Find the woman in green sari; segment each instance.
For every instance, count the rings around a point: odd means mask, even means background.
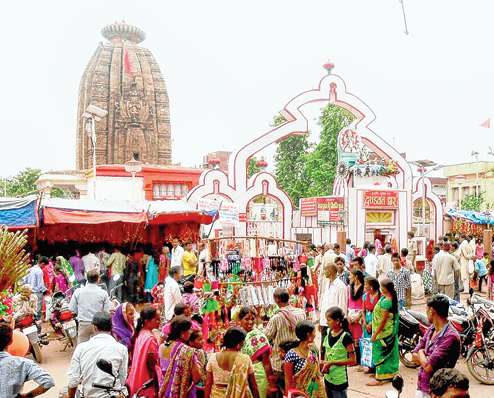
[[[240,309],[238,313],[238,318],[239,324],[247,333],[245,341],[241,352],[248,355],[252,361],[255,378],[258,386],[260,398],[266,398],[269,384],[269,379],[272,374],[271,364],[270,362],[271,348],[268,339],[260,329],[254,328],[254,323],[257,316],[255,309],[252,307],[245,306]]]
[[[397,296],[393,282],[386,278],[381,281],[381,289],[382,295],[374,309],[372,317],[372,334],[371,341],[373,342],[372,353],[372,357],[376,370],[375,379],[366,385],[373,386],[380,385],[391,380],[394,376],[398,374],[399,362],[398,335],[399,316]]]

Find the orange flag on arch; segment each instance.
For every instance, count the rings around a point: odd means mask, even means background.
[[[491,128],[491,119],[489,118],[484,121],[484,122],[480,124],[480,127],[487,128]]]

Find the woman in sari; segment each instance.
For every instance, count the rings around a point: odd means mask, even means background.
[[[313,343],[316,335],[314,324],[308,321],[301,321],[296,325],[295,334],[299,340],[299,344],[296,348],[289,350],[285,357],[283,368],[285,376],[285,396],[291,390],[295,389],[304,392],[311,398],[326,398],[324,380],[320,370],[319,355]]]
[[[372,322],[373,312],[376,305],[379,300],[380,296],[380,286],[379,281],[375,278],[370,276],[365,278],[364,284],[365,288],[365,292],[362,299],[362,337],[370,339],[372,335]],[[374,373],[373,369],[366,367],[362,367],[356,371],[362,371],[366,373]]]
[[[159,356],[158,355],[159,345],[157,340],[153,331],[159,327],[160,321],[160,313],[154,306],[146,305],[141,312],[132,341],[132,362],[127,381],[131,396],[148,380],[153,379],[154,383],[147,389],[140,393],[140,397],[153,398],[158,395],[159,385],[159,375],[161,372],[158,363]]]
[[[195,350],[187,345],[190,337],[192,324],[189,318],[182,316],[178,316],[173,319],[169,336],[167,342],[160,346],[160,363],[163,376],[163,380],[159,396],[167,398],[196,398],[196,389],[192,387],[201,380],[202,376],[200,365],[195,354]]]
[[[220,352],[212,354],[207,365],[207,376],[205,390],[205,398],[259,398],[259,393],[251,361],[249,356],[240,352],[245,340],[246,334],[242,329],[236,328],[229,328],[224,335],[223,342],[224,350]]]
[[[147,260],[145,277],[144,290],[147,302],[149,303],[153,301],[151,293],[153,289],[158,283],[158,267],[159,259],[156,255],[152,256],[150,255]]]
[[[159,261],[159,272],[158,279],[160,283],[163,283],[167,276],[169,271],[171,258],[170,257],[170,250],[168,246],[163,246]]]
[[[364,274],[359,269],[354,269],[350,272],[349,277],[350,283],[348,289],[349,289],[348,300],[348,317],[350,333],[352,335],[355,347],[355,351],[357,355],[357,360],[359,363],[360,359],[359,340],[362,336],[362,327],[361,323],[362,313],[362,300],[364,289]]]
[[[384,278],[381,282],[381,289],[382,295],[376,305],[373,312],[371,341],[373,344],[372,355],[372,359],[376,369],[375,380],[366,384],[372,386],[381,385],[391,380],[398,373],[399,363],[398,334],[399,317],[398,310],[398,301],[393,282],[389,278]]]
[[[272,375],[272,371],[270,359],[271,349],[268,339],[260,329],[254,328],[254,323],[257,316],[255,309],[252,307],[245,306],[240,309],[237,317],[240,325],[247,333],[244,345],[241,352],[248,355],[252,360],[254,372],[259,391],[260,398],[266,398],[268,389],[268,380]]]
[[[130,350],[131,348],[132,337],[134,333],[134,324],[135,310],[134,306],[130,303],[126,302],[118,306],[112,318],[112,333],[115,339],[119,342],[124,345]]]

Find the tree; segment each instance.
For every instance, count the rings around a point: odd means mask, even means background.
[[[335,105],[329,104],[323,111],[319,122],[321,126],[320,141],[317,145],[314,151],[307,156],[306,170],[308,178],[311,182],[308,192],[308,196],[314,196],[331,195],[333,191],[333,184],[335,179],[338,160],[337,144],[338,142],[338,133],[352,122],[354,117],[351,113],[342,108]]]
[[[2,179],[0,182],[0,189],[3,195],[3,196],[14,197],[20,197],[38,193],[36,186],[36,181],[42,173],[41,169],[26,168],[10,179]],[[66,197],[70,196],[70,193],[59,188],[53,188],[51,192],[51,197]]]
[[[278,184],[290,197],[297,207],[300,198],[306,196],[310,186],[310,181],[306,172],[306,166],[307,152],[309,148],[309,143],[306,135],[301,136],[292,136],[282,141],[278,144],[275,156],[275,176]]]
[[[474,211],[481,211],[485,202],[485,197],[484,192],[482,192],[478,195],[474,194],[469,194],[464,197],[461,202],[461,209],[463,210]]]
[[[337,150],[338,133],[352,122],[354,117],[351,113],[335,105],[329,104],[323,111],[319,121],[321,127],[320,142],[316,145],[309,142],[307,136],[292,136],[282,141],[278,145],[275,158],[276,163],[275,174],[279,186],[286,191],[297,206],[300,197],[320,196],[332,194],[338,159]],[[276,126],[285,122],[283,117],[277,116],[272,124]]]
[[[248,178],[261,171],[261,167],[257,165],[257,160],[255,157],[251,157],[248,159],[247,174]]]

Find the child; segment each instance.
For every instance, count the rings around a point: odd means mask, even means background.
[[[474,291],[478,286],[478,275],[479,275],[477,271],[474,271],[470,280],[469,292],[470,298],[472,298]]]
[[[189,396],[195,396],[196,398],[200,398],[204,397],[204,388],[206,376],[207,355],[204,349],[204,340],[203,335],[201,330],[193,330],[190,335],[188,343],[189,346],[195,349],[195,359],[203,376],[201,380],[195,385],[191,387],[190,391],[193,392],[195,389],[195,395],[189,392]]]
[[[349,324],[341,308],[334,306],[326,310],[326,315],[329,331],[324,339],[322,356],[324,360],[322,363],[322,372],[325,373],[324,377],[327,397],[331,397],[335,396],[344,398],[348,396],[346,392],[348,385],[347,366],[352,366],[356,364],[356,358],[352,335],[349,332]]]
[[[489,300],[493,300],[494,298],[494,260],[491,260],[489,264],[489,268],[488,272],[487,281],[488,290],[487,291],[487,299]]]
[[[475,261],[475,269],[478,273],[479,278],[478,289],[479,287],[479,292],[482,292],[482,285],[483,281],[488,281],[486,280],[487,274],[487,267],[489,263],[489,257],[488,253],[484,253],[482,258]]]

